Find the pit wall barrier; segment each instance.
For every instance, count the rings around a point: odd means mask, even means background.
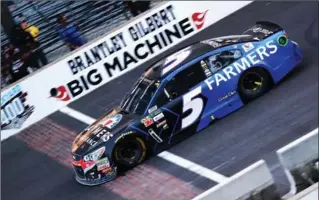
[[[316,166],[316,161],[317,163],[319,158],[318,153],[318,128],[308,134],[298,139],[284,147],[280,149],[276,152],[280,162],[283,167],[291,186],[290,191],[285,198],[290,197],[299,192],[309,187],[319,180],[319,172]]]
[[[288,199],[289,200],[318,200],[318,181],[317,183],[311,186],[300,192],[294,196]]]
[[[285,200],[295,200],[305,198],[310,195],[318,194],[318,186],[316,189],[314,185],[318,185],[319,173],[317,162],[319,158],[318,153],[318,127],[317,129],[300,138],[276,151],[281,164],[285,170],[288,179],[291,185],[290,186],[291,189],[289,193],[281,197],[276,190],[275,182],[267,165],[263,159],[255,163],[222,182],[194,198],[191,200]],[[301,176],[303,180],[299,180]],[[300,185],[304,186],[301,189]],[[296,189],[298,185],[300,188]]]
[[[177,44],[204,30],[208,27],[236,11],[253,2],[251,1],[196,1],[196,3],[189,1],[174,1],[162,3],[146,13],[141,15],[114,31],[102,36],[40,70],[18,82],[5,88],[1,92],[1,140],[5,139],[19,132],[72,102],[86,95],[112,80],[137,67],[143,63],[166,51]]]
[[[242,200],[251,199],[251,197],[258,199],[265,199],[269,200],[280,199],[273,191],[275,190],[274,180],[264,160],[260,160],[226,180],[226,181],[218,184],[205,192],[194,198],[191,200]]]

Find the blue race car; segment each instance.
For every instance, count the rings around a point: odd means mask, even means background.
[[[118,170],[129,169],[143,162],[149,155],[157,153],[195,133],[203,129],[216,120],[220,119],[242,107],[248,102],[261,96],[282,79],[302,61],[302,53],[297,43],[289,39],[287,34],[279,25],[269,22],[259,22],[242,34],[215,38],[197,42],[183,48],[165,59],[159,61],[147,69],[124,98],[120,106],[109,111],[78,135],[72,146],[73,163],[77,182],[86,185],[96,185],[112,180],[117,176]]]

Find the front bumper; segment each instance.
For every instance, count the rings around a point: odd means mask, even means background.
[[[98,171],[94,172],[90,172],[90,175],[80,176],[76,173],[75,178],[77,182],[83,185],[89,186],[93,186],[102,184],[113,180],[117,177],[117,168],[115,167],[111,169],[111,171],[104,173]]]
[[[86,163],[82,160],[78,161],[74,161],[73,164],[75,174],[75,178],[77,182],[83,185],[92,186],[97,185],[114,180],[117,176],[117,167],[113,165],[114,166],[106,166],[102,167],[99,169],[97,165],[97,162],[88,162]]]

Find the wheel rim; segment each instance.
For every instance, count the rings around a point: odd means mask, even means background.
[[[138,142],[136,141],[130,141],[123,143],[119,146],[118,145],[117,153],[119,160],[121,160],[127,163],[132,163],[138,160],[142,153],[142,148]]]
[[[262,87],[263,83],[263,77],[258,74],[259,73],[253,72],[249,72],[243,77],[242,86],[245,91],[250,92],[254,92],[254,93],[259,91]]]

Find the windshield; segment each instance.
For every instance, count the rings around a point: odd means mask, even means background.
[[[215,48],[221,47],[226,45],[238,43],[242,42],[257,41],[258,41],[258,39],[251,35],[229,35],[231,36],[226,36],[213,38],[202,41],[202,43],[205,43],[214,47]]]
[[[156,80],[151,80],[144,78],[146,77],[141,77],[134,85],[129,93],[126,94],[122,102],[120,107],[127,112],[136,114],[140,115],[144,114],[144,113],[154,94],[156,90],[155,81]]]

